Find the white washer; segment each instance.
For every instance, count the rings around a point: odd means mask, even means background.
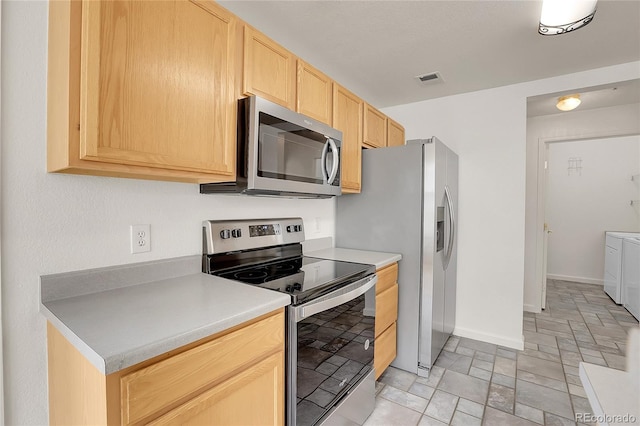
[[[622,291],[622,274],[623,240],[626,238],[640,237],[640,233],[620,232],[606,232],[604,276],[604,291],[612,298],[615,303],[620,304],[624,304],[624,295]]]
[[[623,241],[622,276],[622,290],[624,307],[637,319],[640,319],[640,237],[626,238]]]

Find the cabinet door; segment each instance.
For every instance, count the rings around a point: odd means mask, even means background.
[[[155,425],[284,425],[284,372],[284,357],[283,352],[279,352],[259,362],[242,372],[221,383],[148,424]]]
[[[401,146],[405,144],[405,132],[403,126],[391,119],[387,117],[387,146]]]
[[[364,110],[364,136],[363,143],[370,147],[385,147],[386,145],[387,132],[386,127],[386,116],[376,109],[365,103]]]
[[[294,55],[261,33],[246,24],[244,34],[244,71],[243,92],[248,95],[253,94],[264,98],[293,110],[295,109],[296,63],[296,59]]]
[[[193,394],[199,392],[238,370],[254,364],[256,360],[264,359],[268,354],[284,350],[284,313],[280,312],[264,319],[181,353],[121,377],[122,424],[136,424],[154,416],[165,408],[175,404]]]
[[[377,380],[385,370],[396,357],[397,324],[395,321],[394,323],[376,338],[374,348],[374,361],[375,377]]]
[[[297,78],[297,102],[296,111],[306,115],[329,125],[332,125],[332,80],[328,77],[313,67],[302,60],[298,59]]]
[[[158,2],[134,1],[83,2],[82,14],[81,81],[81,131],[80,158],[86,160],[220,174],[232,178],[235,172],[235,108],[233,74],[235,46],[235,17],[211,1],[197,1],[175,0]]]
[[[341,181],[343,193],[359,193],[361,189],[361,151],[363,111],[363,101],[359,98],[347,90],[334,82],[333,87],[333,127],[343,132],[341,155]]]

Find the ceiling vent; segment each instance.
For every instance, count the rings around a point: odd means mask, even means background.
[[[429,84],[434,83],[438,83],[444,82],[444,81],[439,72],[434,72],[425,74],[416,77],[419,81],[426,84],[427,83]]]

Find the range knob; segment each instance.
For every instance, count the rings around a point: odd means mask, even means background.
[[[230,230],[226,229],[220,231],[220,238],[222,239],[226,239],[230,238],[231,232],[230,234]]]
[[[300,283],[295,283],[292,285],[287,285],[286,287],[286,291],[290,293],[291,293],[296,290],[301,290],[302,286]]]
[[[295,227],[294,227],[296,232],[298,232],[302,231],[302,225],[295,225]]]
[[[235,238],[240,238],[242,236],[241,229],[233,229],[231,232],[232,237]]]
[[[286,228],[287,232],[293,232],[293,227],[290,225],[289,224]]]

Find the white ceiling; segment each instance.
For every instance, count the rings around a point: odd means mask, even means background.
[[[250,1],[236,0],[219,3],[296,54],[326,73],[378,108],[523,82],[612,65],[640,60],[640,0],[600,0],[594,20],[584,28],[560,36],[540,36],[537,31],[541,7],[541,0],[459,1],[455,0],[389,1]],[[431,72],[439,72],[445,82],[421,83],[414,77]]]

